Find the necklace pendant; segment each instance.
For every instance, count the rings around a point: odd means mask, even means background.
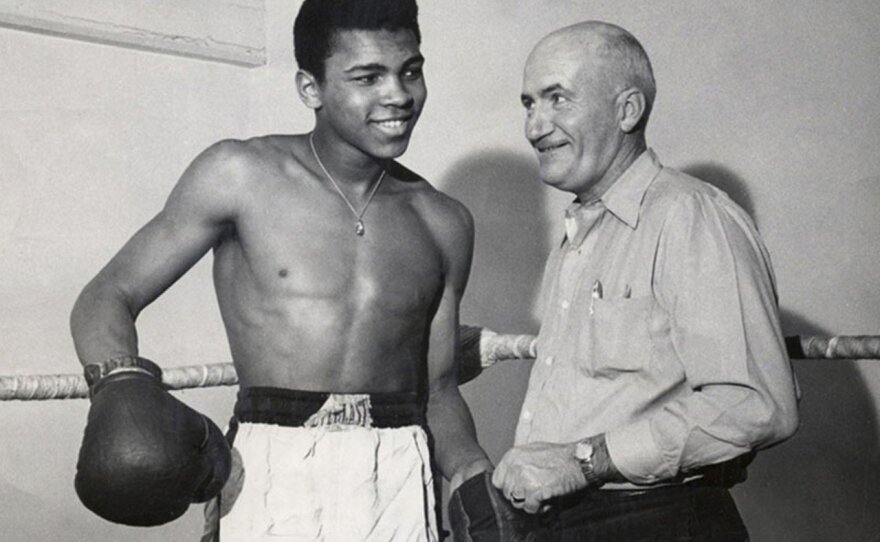
[[[356,235],[361,236],[363,236],[365,232],[365,228],[363,223],[360,219],[356,224],[355,227],[355,231]]]

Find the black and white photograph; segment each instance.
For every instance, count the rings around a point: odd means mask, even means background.
[[[880,7],[875,1],[533,0],[0,0],[0,541],[93,542],[879,542],[880,536]]]

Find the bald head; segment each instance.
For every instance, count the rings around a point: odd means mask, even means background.
[[[650,63],[640,43],[622,28],[606,23],[590,21],[563,28],[550,34],[541,40],[531,53],[525,67],[521,100],[526,110],[525,135],[537,153],[542,181],[561,190],[577,193],[583,202],[601,196],[646,148],[645,128],[655,94],[655,85]]]
[[[582,61],[584,69],[591,70],[593,75],[607,85],[607,91],[615,95],[626,89],[636,87],[644,94],[646,105],[641,123],[643,127],[647,121],[656,95],[656,86],[650,61],[643,47],[633,35],[619,26],[599,21],[585,21],[555,31],[547,35],[535,46],[527,62],[527,68],[535,63],[551,63],[555,60],[565,59]]]

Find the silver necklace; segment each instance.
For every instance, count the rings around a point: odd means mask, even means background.
[[[365,232],[365,227],[363,221],[363,216],[366,211],[385,176],[387,170],[383,169],[378,179],[374,184],[362,209],[358,212],[325,167],[317,153],[313,140],[314,132],[309,134],[309,142],[312,153],[323,173],[330,181],[350,210],[356,219],[355,228],[355,234],[359,236],[363,236]]]

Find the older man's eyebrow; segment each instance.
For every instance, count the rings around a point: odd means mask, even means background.
[[[537,95],[541,97],[545,97],[558,92],[567,90],[560,84],[557,83],[552,85],[545,87],[537,92]],[[533,99],[534,94],[530,93],[522,93],[520,97],[521,101],[525,101]]]
[[[562,85],[557,83],[549,86],[542,89],[539,93],[542,97],[545,97],[552,94],[560,91],[564,91],[566,89]]]

